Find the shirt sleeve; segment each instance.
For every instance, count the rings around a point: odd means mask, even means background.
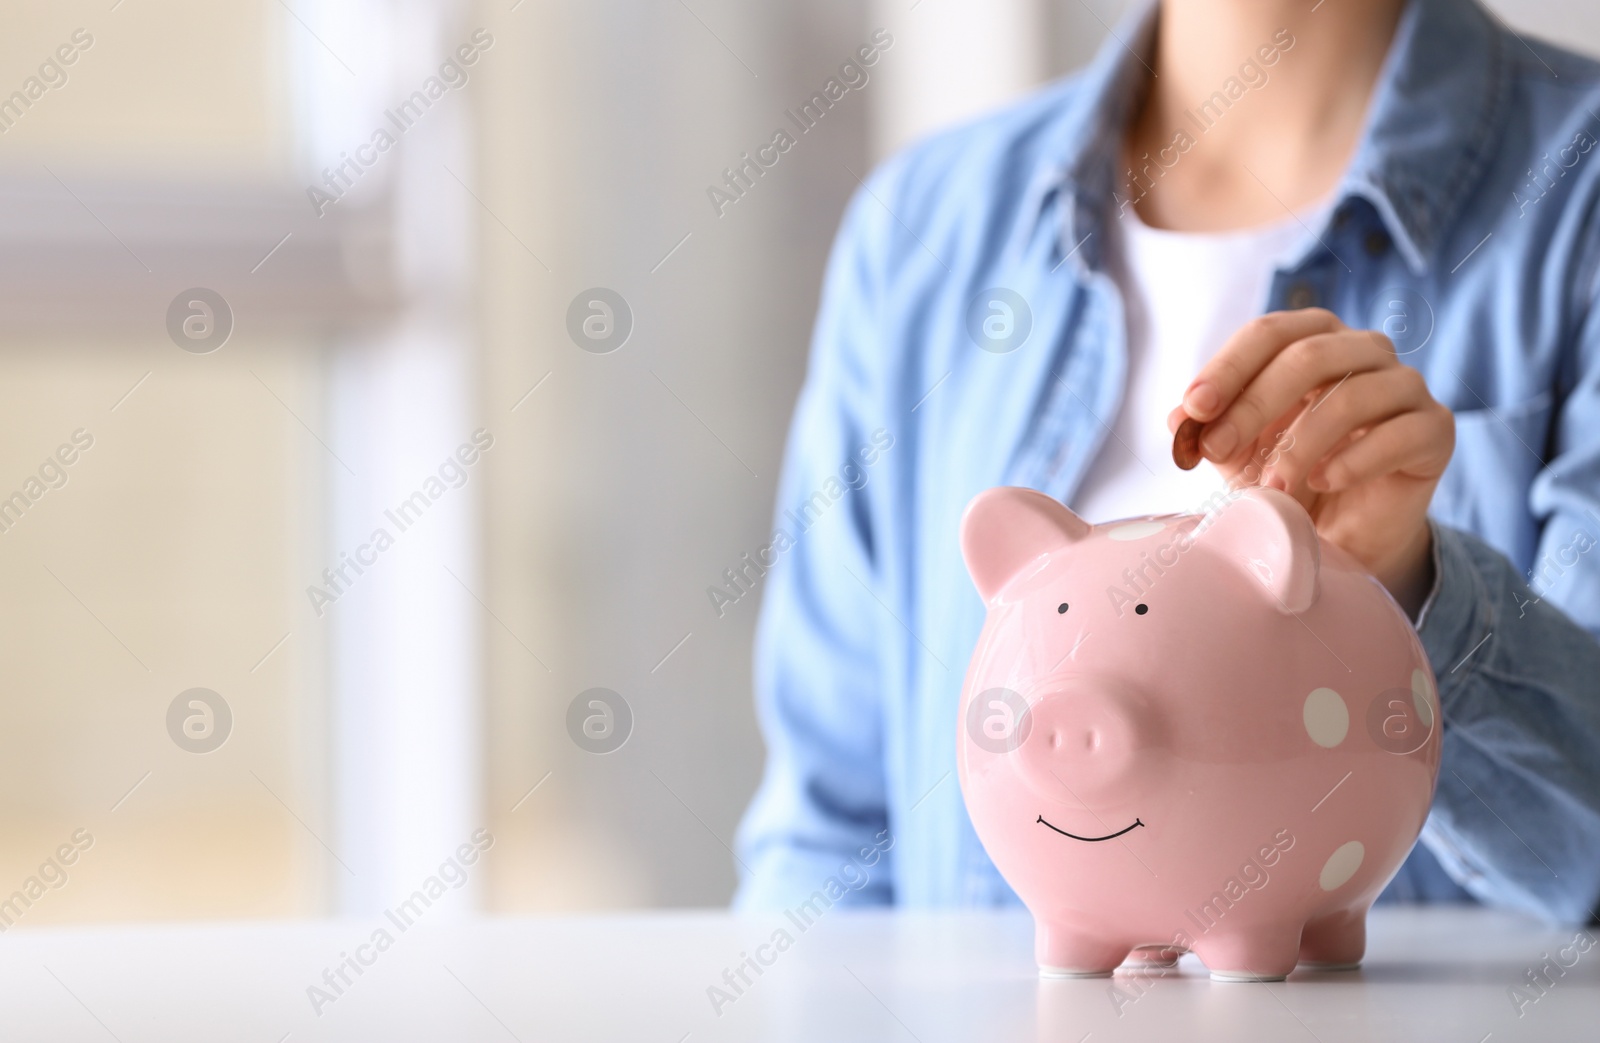
[[[1524,577],[1504,555],[1470,534],[1434,523],[1436,587],[1420,616],[1419,632],[1438,679],[1444,722],[1442,767],[1434,806],[1422,838],[1444,869],[1476,898],[1557,921],[1588,922],[1600,901],[1600,586],[1600,366],[1600,333],[1592,316],[1561,380],[1567,387],[1553,428],[1553,453],[1532,484],[1527,506],[1541,526],[1530,575]]]
[[[888,480],[883,457],[894,438],[872,419],[879,411],[883,351],[873,253],[884,238],[880,184],[859,192],[847,212],[828,265],[806,380],[791,425],[776,516],[755,652],[755,703],[768,754],[763,779],[740,827],[737,845],[741,876],[736,908],[782,908],[822,890],[836,901],[881,905],[892,901],[884,760],[880,632],[886,619],[882,560]]]

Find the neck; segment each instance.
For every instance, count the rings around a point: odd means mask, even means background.
[[[1157,41],[1148,93],[1127,135],[1128,165],[1139,171],[1138,157],[1169,146],[1182,130],[1195,144],[1136,204],[1140,215],[1158,226],[1177,228],[1236,227],[1271,219],[1315,201],[1333,189],[1356,146],[1369,100],[1403,6],[1401,0],[1201,0],[1164,0],[1158,15]]]

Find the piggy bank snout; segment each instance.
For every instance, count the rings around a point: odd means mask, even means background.
[[[1104,691],[1060,688],[1047,691],[1030,706],[1031,728],[1017,751],[1017,763],[1027,781],[1040,796],[1068,803],[1078,803],[1101,797],[1132,781],[1145,743],[1137,710],[1125,699]]]

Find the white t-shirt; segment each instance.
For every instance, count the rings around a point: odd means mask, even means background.
[[[1275,269],[1297,259],[1326,215],[1327,203],[1304,214],[1259,227],[1219,233],[1189,233],[1154,229],[1144,224],[1132,209],[1110,221],[1109,271],[1123,295],[1127,327],[1128,381],[1118,416],[1099,418],[1112,428],[1070,506],[1090,523],[1151,514],[1196,511],[1226,483],[1208,459],[1187,473],[1174,465],[1166,419],[1200,369],[1246,321],[1263,313]]]

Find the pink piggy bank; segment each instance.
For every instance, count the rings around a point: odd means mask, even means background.
[[[1308,515],[1290,496],[1267,488],[1231,493],[1213,511],[1091,525],[1045,494],[1020,488],[995,488],[978,495],[964,512],[962,554],[989,611],[965,680],[958,760],[962,791],[974,827],[998,869],[1035,916],[1037,961],[1043,976],[1107,975],[1126,960],[1161,963],[1192,951],[1218,980],[1279,980],[1303,961],[1325,968],[1357,966],[1365,950],[1365,913],[1414,845],[1430,806],[1441,756],[1435,681],[1415,631],[1385,589],[1350,556],[1319,538]]]

